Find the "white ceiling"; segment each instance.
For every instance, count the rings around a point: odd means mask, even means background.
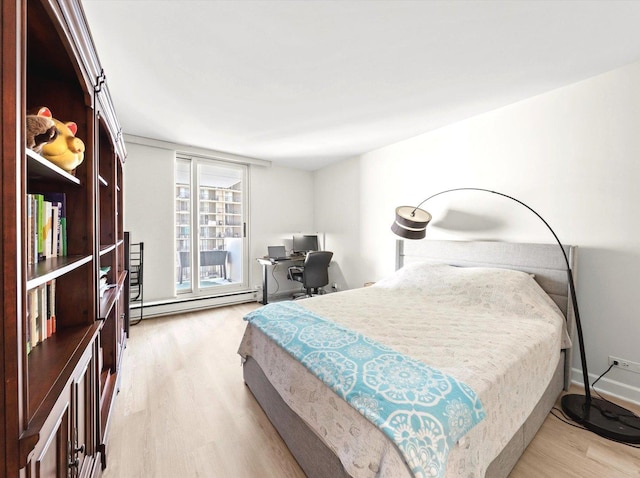
[[[357,155],[419,134],[640,60],[640,1],[321,1],[317,0],[255,1],[83,0],[84,7],[124,133],[269,160],[282,165],[313,170],[338,160]]]

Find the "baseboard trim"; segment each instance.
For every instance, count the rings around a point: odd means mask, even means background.
[[[595,388],[600,392],[607,395],[611,398],[615,398],[638,405],[640,405],[640,388],[635,387],[624,383],[603,377],[598,382]],[[584,386],[582,372],[580,369],[572,368],[571,371],[572,374],[571,379],[572,383],[582,386]],[[591,384],[599,377],[590,375],[589,378]]]
[[[185,299],[165,300],[144,303],[142,319],[154,318],[162,316],[194,311],[210,308],[252,302],[256,301],[256,291],[250,290],[237,293],[223,295],[212,297],[197,297]],[[139,314],[140,304],[135,302],[130,305],[132,321],[139,318]]]

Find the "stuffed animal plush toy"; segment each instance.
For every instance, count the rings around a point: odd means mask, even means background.
[[[50,117],[34,115],[26,115],[26,147],[39,154],[41,153],[43,145],[52,141],[57,137],[57,130],[54,122]]]
[[[64,123],[52,117],[50,110],[44,106],[38,109],[37,116],[48,117],[54,122],[58,134],[51,142],[43,144],[41,150],[41,155],[45,158],[69,173],[73,173],[76,167],[81,164],[84,158],[85,145],[81,139],[75,137],[77,130],[77,125],[73,122],[68,122]]]

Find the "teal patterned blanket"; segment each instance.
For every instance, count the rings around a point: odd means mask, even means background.
[[[375,425],[395,443],[415,477],[443,477],[445,473],[448,452],[460,438],[484,418],[485,414],[481,403],[473,390],[453,377],[399,353],[365,336],[312,313],[294,302],[281,302],[267,305],[246,315],[244,319],[258,328],[295,358],[336,393]]]

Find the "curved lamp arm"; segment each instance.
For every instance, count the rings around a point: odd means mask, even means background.
[[[396,235],[408,239],[423,239],[426,234],[426,227],[432,218],[431,214],[419,207],[433,198],[447,193],[459,191],[479,191],[498,195],[511,200],[521,205],[538,217],[551,233],[560,248],[566,264],[569,288],[574,313],[579,346],[585,391],[586,402],[591,403],[591,395],[583,336],[572,270],[565,250],[557,235],[544,218],[532,208],[523,202],[513,197],[503,193],[483,188],[455,188],[439,192],[426,198],[415,207],[403,206],[396,208],[396,218],[391,228]]]

